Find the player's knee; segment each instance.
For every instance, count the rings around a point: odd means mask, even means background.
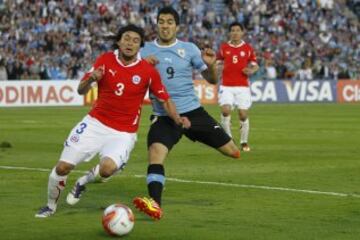
[[[247,116],[240,116],[240,121],[245,122],[247,120]]]
[[[224,107],[224,105],[221,109],[221,112],[224,117],[226,117],[230,115],[231,113],[231,107],[230,106],[228,107]]]
[[[244,121],[243,122],[247,120],[248,117],[246,112],[240,110],[239,113],[239,117],[240,121]]]
[[[113,175],[113,174],[116,170],[116,167],[115,169],[110,167],[102,167],[104,168],[100,168],[99,173],[100,177],[105,178],[107,178]]]
[[[117,170],[117,166],[113,160],[108,159],[106,160],[101,162],[100,164],[99,173],[100,177],[105,178],[107,178],[113,175]]]
[[[229,111],[222,111],[222,115],[225,117],[230,116],[231,112]]]
[[[64,162],[62,162],[62,161],[58,163],[56,167],[56,171],[57,175],[62,176],[68,175],[70,172],[74,167],[74,166],[68,163]]]

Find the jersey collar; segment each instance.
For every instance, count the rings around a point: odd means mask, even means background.
[[[174,46],[178,43],[178,39],[176,39],[174,43],[170,45],[166,45],[166,46],[158,44],[157,38],[156,40],[155,38],[154,43],[155,45],[160,48],[169,48]]]
[[[238,48],[244,45],[246,43],[242,40],[238,45],[235,45],[231,44],[231,41],[228,41],[228,43],[231,47]]]
[[[141,60],[140,52],[139,54],[138,52],[136,59],[137,57],[136,61],[128,65],[124,65],[119,58],[119,50],[117,49],[118,50],[114,50],[113,53],[115,56],[116,60],[118,63],[119,64],[124,67],[130,67],[134,66],[140,62]]]

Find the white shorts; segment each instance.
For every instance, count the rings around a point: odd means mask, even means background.
[[[100,159],[108,157],[115,161],[119,169],[124,167],[128,160],[131,152],[134,147],[137,137],[136,133],[121,132],[106,126],[96,119],[88,115],[73,128],[64,144],[64,148],[61,155],[60,160],[75,165],[84,161],[90,161],[98,152]]]
[[[239,109],[246,110],[250,108],[252,103],[251,99],[251,95],[250,88],[248,87],[232,87],[224,86],[220,85],[219,89],[218,100],[220,106],[226,105],[235,106]]]

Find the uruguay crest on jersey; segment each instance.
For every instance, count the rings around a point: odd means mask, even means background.
[[[185,58],[185,49],[181,48],[176,50],[178,51],[177,52],[180,57]]]

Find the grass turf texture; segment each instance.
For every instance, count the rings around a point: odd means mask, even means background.
[[[66,205],[65,197],[80,173],[76,171],[69,176],[67,187],[61,197],[57,213],[48,219],[35,219],[34,214],[46,201],[47,181],[49,172],[43,171],[0,168],[0,206],[1,220],[0,225],[1,239],[112,239],[102,230],[101,217],[103,209],[112,203],[121,202],[131,207],[136,215],[135,229],[124,239],[307,239],[360,239],[360,198],[352,196],[346,197],[287,191],[167,181],[163,197],[164,218],[160,222],[155,222],[135,210],[131,203],[133,197],[147,193],[144,175],[147,167],[146,135],[149,124],[150,106],[145,106],[136,147],[124,172],[107,183],[88,185],[88,190],[76,207]],[[345,105],[327,104],[269,105],[255,104],[250,112],[250,141],[252,152],[242,154],[241,161],[227,158],[210,148],[183,138],[170,154],[166,162],[166,176],[174,178],[189,180],[255,185],[351,194],[360,194],[360,123],[360,105],[354,104]],[[54,166],[60,154],[63,142],[72,128],[89,110],[85,107],[67,108],[0,108],[0,142],[9,142],[12,148],[0,148],[0,165],[49,169]],[[77,170],[87,170],[99,161],[96,157],[92,162],[78,165]],[[233,112],[233,134],[238,143],[238,122]],[[215,106],[205,106],[215,118],[219,119],[219,109]]]

